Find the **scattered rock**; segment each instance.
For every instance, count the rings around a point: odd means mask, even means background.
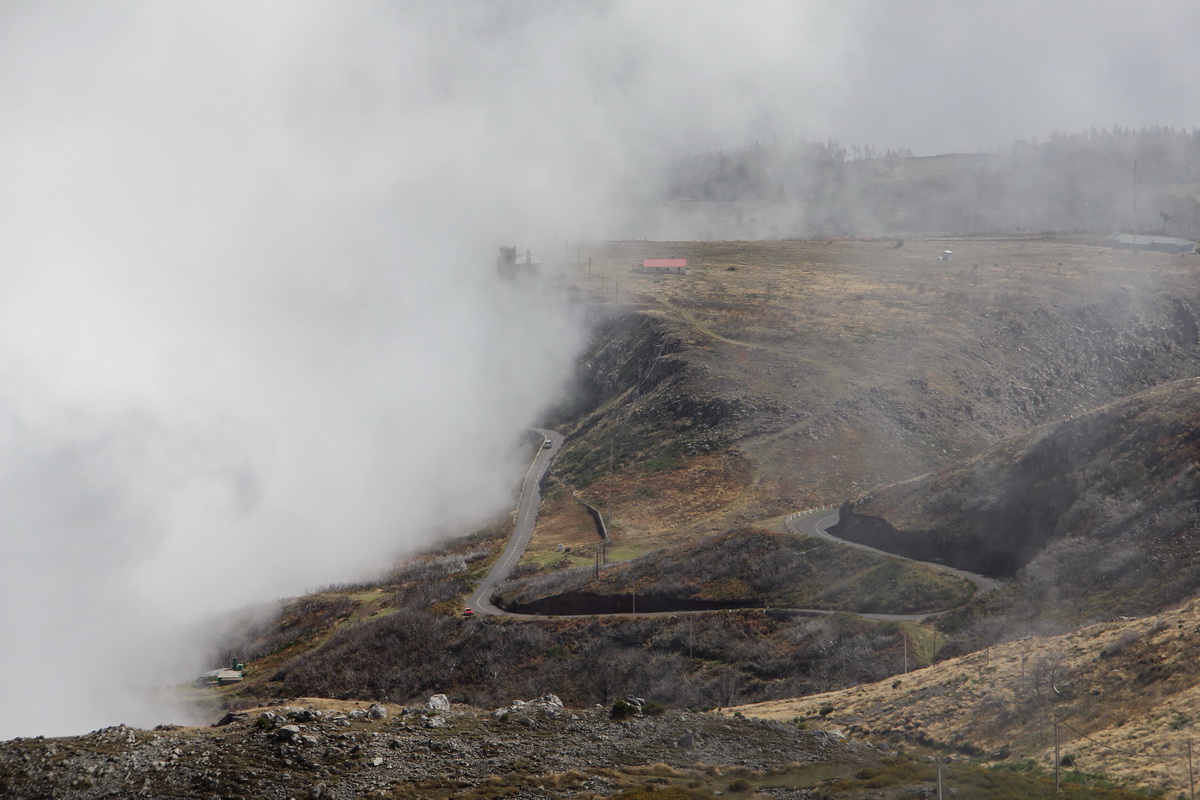
[[[273,729],[286,724],[286,718],[281,715],[270,711],[262,713],[257,719],[257,723],[260,727]]]
[[[279,728],[275,734],[277,739],[285,742],[289,742],[300,736],[301,732],[301,728],[296,725],[286,725]]]
[[[213,724],[213,727],[222,727],[230,724],[248,719],[249,714],[244,712],[229,712],[223,716],[220,720]]]

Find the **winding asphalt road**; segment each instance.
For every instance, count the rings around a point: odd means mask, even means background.
[[[505,580],[519,561],[529,544],[536,521],[541,499],[541,482],[555,456],[561,448],[564,436],[554,431],[534,428],[536,432],[543,436],[543,442],[525,475],[516,509],[517,515],[514,530],[500,557],[467,601],[467,607],[480,614],[527,618],[532,615],[513,614],[495,606],[490,600],[496,587]]]
[[[477,614],[500,616],[525,620],[568,618],[556,615],[516,614],[496,607],[491,600],[495,588],[508,578],[529,544],[541,501],[541,482],[563,442],[563,435],[551,430],[534,428],[543,438],[543,443],[526,472],[517,505],[517,516],[514,530],[500,557],[467,600],[467,607]],[[821,538],[859,549],[933,567],[970,581],[980,595],[1003,585],[994,579],[932,562],[922,562],[833,536],[827,530],[839,521],[837,510],[823,509],[789,516],[783,526],[790,532]],[[861,618],[882,621],[918,621],[943,614],[952,609],[942,611],[912,614],[856,613]],[[644,617],[710,613],[710,611],[677,611],[667,612],[617,613],[571,615],[569,619],[584,616],[635,616]],[[825,609],[789,609],[779,608],[775,611],[800,615],[830,615],[838,612]]]
[[[828,532],[828,528],[836,524],[840,518],[839,511],[824,509],[807,513],[790,515],[785,523],[785,530],[824,539],[846,546],[898,559],[928,566],[953,574],[970,582],[974,585],[978,594],[989,592],[1001,586],[1001,582],[985,576],[933,562],[919,561],[862,544],[838,538]],[[942,611],[907,615],[861,613],[857,616],[872,620],[916,621],[943,614],[952,609]]]

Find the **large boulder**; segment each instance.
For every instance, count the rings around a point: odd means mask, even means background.
[[[301,728],[296,725],[286,725],[277,729],[275,735],[278,740],[286,742],[290,742],[298,738],[301,734]]]
[[[448,712],[450,709],[450,702],[445,694],[435,694],[429,698],[425,705],[425,710],[432,712]]]

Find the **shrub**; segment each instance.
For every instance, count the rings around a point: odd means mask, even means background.
[[[623,700],[617,700],[611,708],[611,717],[618,720],[628,718],[636,715],[638,710],[636,706]]]
[[[663,714],[668,709],[664,704],[654,701],[649,701],[642,708],[643,713],[650,716],[658,716]]]

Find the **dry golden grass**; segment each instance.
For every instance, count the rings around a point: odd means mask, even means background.
[[[824,694],[726,709],[724,713],[783,720],[812,717],[815,724],[886,740],[950,746],[1013,759],[1032,758],[1052,770],[1055,718],[1059,719],[1060,752],[1072,756],[1081,770],[1104,774],[1170,793],[1188,790],[1188,747],[1200,731],[1200,665],[1194,656],[1200,646],[1200,601],[1194,601],[1154,618],[1097,624],[1067,635],[1013,642],[872,684]],[[829,705],[833,711],[821,717],[820,710]],[[1200,752],[1193,765],[1200,771]]]
[[[605,517],[611,539],[609,554],[615,559],[681,542],[711,531],[698,524],[714,514],[736,508],[750,484],[749,463],[735,453],[723,453],[684,459],[677,466],[655,471],[631,469],[601,479],[579,492],[579,496],[598,508]],[[572,499],[569,492],[557,489],[543,502],[527,558],[532,561],[545,561],[560,543],[568,547],[586,547],[598,541],[594,525],[581,504]],[[584,554],[577,561],[590,563],[590,556]]]

